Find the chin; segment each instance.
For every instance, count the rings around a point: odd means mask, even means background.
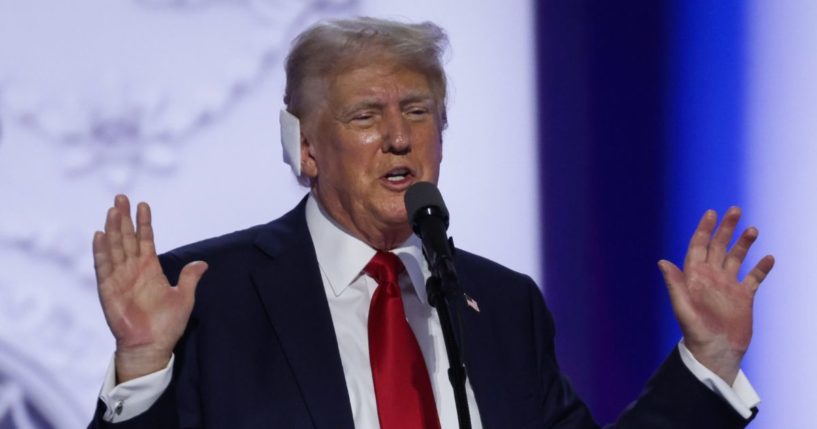
[[[384,224],[388,225],[394,228],[406,227],[410,229],[410,227],[405,208],[402,207],[398,210],[389,210],[381,213],[381,218]]]
[[[410,224],[408,220],[404,209],[400,214],[389,216],[385,218],[387,224],[392,225],[396,227],[403,226],[410,227]]]

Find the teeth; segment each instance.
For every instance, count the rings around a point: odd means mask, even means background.
[[[388,181],[395,182],[405,180],[409,173],[409,170],[405,168],[399,168],[391,171],[392,172],[387,173],[385,177]]]

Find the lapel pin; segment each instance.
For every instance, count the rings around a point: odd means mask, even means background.
[[[462,293],[465,299],[466,305],[479,314],[480,310],[477,301],[471,297],[466,293]]]

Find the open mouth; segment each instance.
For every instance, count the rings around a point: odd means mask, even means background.
[[[408,179],[412,174],[409,169],[404,167],[399,167],[401,168],[396,168],[390,171],[383,176],[388,182],[395,183],[400,183]]]

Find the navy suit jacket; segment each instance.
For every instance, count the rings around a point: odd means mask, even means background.
[[[336,338],[313,245],[305,222],[305,199],[292,211],[270,223],[176,249],[159,258],[170,281],[175,284],[182,266],[193,260],[205,260],[210,265],[197,290],[196,303],[185,334],[177,346],[173,379],[169,387],[148,411],[123,423],[107,424],[101,418],[106,406],[100,401],[90,427],[157,428],[287,428],[352,429],[354,424],[342,367]],[[560,371],[554,354],[554,324],[539,289],[530,278],[468,252],[457,250],[456,265],[464,290],[479,302],[480,313],[461,306],[464,358],[484,428],[598,428],[592,417]],[[749,423],[687,371],[675,350],[650,380],[640,398],[625,411],[613,428],[740,428]]]

